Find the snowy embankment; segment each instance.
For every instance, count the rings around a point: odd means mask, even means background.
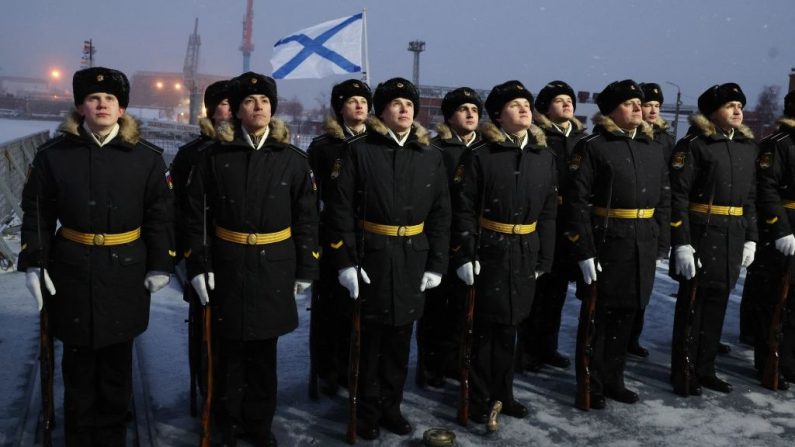
[[[418,445],[424,429],[443,426],[456,432],[459,446],[499,445],[504,446],[552,445],[605,446],[791,446],[795,440],[795,391],[771,392],[758,385],[752,366],[752,350],[737,343],[739,302],[742,280],[730,299],[723,339],[734,348],[731,354],[718,358],[719,374],[735,386],[728,396],[705,389],[703,397],[679,398],[672,393],[668,380],[672,319],[676,284],[659,268],[642,341],[652,352],[648,359],[627,362],[627,386],[640,392],[641,402],[631,406],[608,400],[608,409],[585,413],[573,408],[574,372],[548,368],[537,374],[517,374],[515,398],[529,406],[531,416],[523,421],[501,416],[499,432],[485,437],[483,426],[460,427],[454,422],[457,387],[452,381],[442,390],[419,390],[414,386],[413,355],[403,409],[416,430],[407,438],[383,432],[378,443],[359,442],[364,445]],[[198,444],[199,421],[188,416],[187,307],[172,280],[172,285],[154,296],[149,330],[136,341],[142,353],[140,360],[149,390],[158,444],[164,446],[190,446]],[[343,446],[347,407],[347,395],[311,401],[307,395],[308,357],[308,316],[305,299],[298,302],[301,323],[299,329],[279,340],[279,402],[274,428],[281,445]],[[13,442],[17,424],[25,408],[24,397],[31,368],[36,366],[38,324],[34,301],[26,291],[22,273],[0,272],[0,397],[0,446]],[[561,351],[573,353],[579,302],[571,295],[564,310]],[[11,237],[9,243],[17,250],[20,242]],[[63,405],[59,390],[55,403]]]

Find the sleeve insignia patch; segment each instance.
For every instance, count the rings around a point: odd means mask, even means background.
[[[566,235],[567,239],[573,243],[575,243],[580,239],[580,235],[576,233],[567,233]]]
[[[170,257],[176,257],[176,251],[174,250],[168,250],[168,253]]]
[[[319,259],[320,255],[319,251],[312,251],[312,255],[314,259]]]
[[[670,226],[674,228],[678,228],[678,227],[682,226],[683,222],[682,220],[679,220],[675,222],[670,222]]]
[[[166,170],[165,177],[166,183],[169,189],[169,190],[173,190],[173,180],[169,169],[167,172]]]
[[[776,223],[779,219],[778,216],[774,216],[773,218],[767,219],[766,218],[766,223],[771,225]]]
[[[582,156],[579,154],[574,154],[569,161],[568,166],[569,171],[574,172],[578,170],[580,166],[582,160]]]
[[[338,178],[341,172],[342,166],[342,160],[338,158],[334,161],[330,175],[330,179],[334,179]]]
[[[771,167],[772,163],[772,153],[768,152],[765,152],[760,155],[758,160],[758,164],[761,169],[767,169]]]
[[[686,153],[684,152],[678,152],[673,155],[671,162],[671,167],[674,169],[679,170],[683,168],[685,164],[686,157]]]
[[[342,247],[344,243],[343,240],[341,240],[335,243],[330,243],[330,247],[333,249],[338,249]]]
[[[461,183],[463,179],[464,172],[464,168],[463,164],[459,164],[456,169],[453,180],[454,183]]]
[[[316,180],[314,174],[312,170],[310,170],[309,173],[310,178],[312,185],[313,191],[317,192],[317,187]]]

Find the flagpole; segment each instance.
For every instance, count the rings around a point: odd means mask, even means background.
[[[363,82],[369,84],[368,76],[370,72],[369,68],[369,60],[367,40],[367,19],[366,8],[363,8],[363,39],[364,67],[364,71],[362,75]]]

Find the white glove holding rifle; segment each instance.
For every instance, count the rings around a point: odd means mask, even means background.
[[[41,311],[43,307],[43,298],[40,286],[41,282],[41,268],[37,267],[31,267],[26,270],[26,287],[37,302],[38,310]],[[46,288],[50,295],[56,295],[56,290],[47,270],[44,270],[44,283]]]
[[[358,280],[357,267],[353,266],[338,270],[338,280],[340,284],[348,290],[351,298],[355,300],[359,298],[359,284]],[[359,268],[362,280],[366,284],[370,284],[370,279],[366,272],[363,268]]]
[[[191,283],[199,298],[202,305],[205,306],[209,303],[209,291],[214,290],[215,286],[214,272],[210,272],[206,274],[198,274],[191,279]]]

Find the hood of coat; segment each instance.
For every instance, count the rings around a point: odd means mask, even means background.
[[[667,131],[670,127],[669,123],[664,119],[662,117],[658,116],[656,120],[654,121],[653,125],[655,129],[658,129],[662,131]]]
[[[214,140],[217,136],[216,128],[211,119],[204,117],[199,119],[198,125],[199,125],[201,135]],[[232,124],[228,122],[224,122],[219,125],[219,127],[224,125],[224,123],[229,123],[228,125]]]
[[[290,144],[290,134],[289,129],[285,123],[278,118],[272,117],[269,125],[270,131],[268,138],[273,138],[277,143]],[[219,140],[226,143],[232,143],[235,139],[235,126],[231,124],[227,126],[219,126],[216,130]]]
[[[623,134],[624,130],[617,125],[611,117],[596,112],[592,119],[595,126],[601,126],[607,131],[614,134]],[[641,123],[637,130],[641,132],[650,140],[654,140],[654,134],[652,126],[642,120]]]
[[[535,113],[533,116],[536,123],[539,127],[545,131],[558,132],[554,125],[552,121],[545,115],[540,113]],[[570,121],[574,127],[573,132],[579,132],[585,129],[584,124],[575,117],[573,117]]]
[[[346,139],[344,129],[337,119],[334,117],[329,116],[324,120],[322,127],[326,134],[331,137],[342,140]]]
[[[696,128],[703,136],[712,137],[718,135],[719,131],[717,127],[704,115],[700,113],[695,113],[688,118],[691,125],[691,129]],[[753,133],[749,127],[742,125],[735,130],[738,132],[744,137],[748,139],[753,139],[754,137]]]
[[[389,136],[389,130],[387,127],[379,118],[370,116],[367,120],[366,124],[369,131],[385,136]],[[412,125],[412,130],[416,137],[418,143],[422,145],[426,145],[430,144],[430,136],[428,131],[420,124],[416,120]]]
[[[492,122],[487,122],[480,127],[480,131],[482,134],[485,141],[501,144],[507,142],[507,137],[501,129]],[[529,131],[531,137],[530,144],[547,147],[546,137],[542,129],[534,124],[531,124]]]
[[[125,113],[118,121],[119,127],[118,138],[127,145],[135,145],[141,140],[139,124],[133,117]],[[75,136],[80,136],[79,130],[83,122],[83,117],[76,111],[72,111],[70,114],[59,127],[58,131]]]

